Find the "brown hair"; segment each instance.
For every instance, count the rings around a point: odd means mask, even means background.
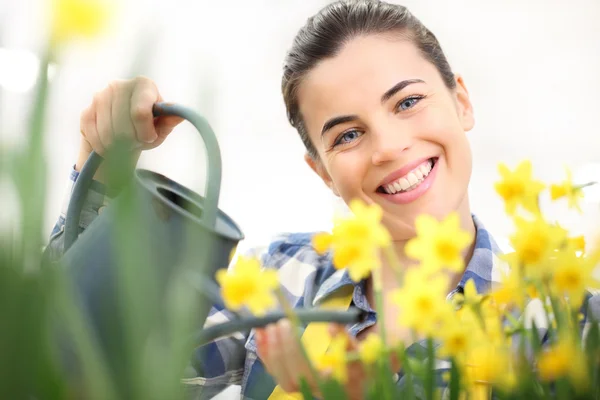
[[[286,56],[282,81],[282,91],[289,121],[297,130],[310,156],[317,160],[317,152],[309,137],[300,114],[297,97],[297,90],[304,76],[321,60],[333,57],[342,49],[343,45],[355,37],[376,34],[383,35],[393,33],[413,42],[424,57],[436,67],[449,89],[454,89],[456,85],[454,75],[437,39],[406,7],[377,0],[340,0],[326,6],[309,19],[296,35],[291,49]]]

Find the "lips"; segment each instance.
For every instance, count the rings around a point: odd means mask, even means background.
[[[406,191],[424,180],[428,175],[435,164],[438,157],[429,157],[415,160],[407,164],[400,169],[392,173],[385,177],[377,188],[377,192],[392,194],[401,191]]]
[[[416,200],[424,194],[432,185],[434,181],[438,167],[438,157],[420,159],[410,163],[386,177],[376,191],[378,195],[393,203],[400,204],[406,204]]]
[[[388,184],[380,186],[386,194],[394,194],[402,191],[404,192],[409,191],[417,187],[421,183],[422,183],[429,174],[433,166],[433,160],[429,159],[415,168],[406,175]]]

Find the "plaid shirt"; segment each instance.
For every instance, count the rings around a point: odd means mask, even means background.
[[[364,282],[354,283],[345,270],[337,270],[333,267],[331,254],[319,255],[310,244],[313,233],[292,233],[279,236],[260,255],[264,266],[278,270],[281,285],[291,304],[295,307],[316,307],[331,294],[348,286],[353,287],[353,305],[366,312],[366,317],[360,322],[348,327],[348,332],[354,336],[377,322],[377,314],[367,301]],[[276,384],[257,357],[254,331],[245,333],[239,333],[219,339],[195,350],[182,380],[189,394],[189,398],[198,399],[212,398],[230,385],[241,385],[241,399],[268,399]],[[502,274],[508,271],[507,265],[498,257],[501,252],[491,235],[477,218],[472,216],[477,231],[474,253],[458,286],[449,295],[460,292],[469,279],[473,279],[478,292],[485,293],[500,282]],[[83,209],[80,230],[85,229],[106,203],[102,185],[94,182]],[[52,256],[58,258],[62,252],[62,244],[66,209],[73,186],[79,174],[72,170],[69,181],[69,188],[60,217],[52,232],[49,245]],[[524,317],[530,326],[533,319],[540,330],[541,339],[546,340],[544,319],[541,302],[532,301],[526,309]],[[228,321],[233,317],[226,309],[213,307],[206,322],[207,326]],[[600,300],[596,296],[588,298],[587,307],[583,308],[584,315],[592,313],[596,320],[600,315]],[[436,364],[440,374],[448,369],[448,364],[441,360]],[[416,351],[419,346],[424,346],[424,342],[416,342],[407,351]],[[589,318],[584,318],[582,327],[587,328]],[[399,385],[403,384],[402,376],[398,375]]]

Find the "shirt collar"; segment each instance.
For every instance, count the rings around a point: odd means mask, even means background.
[[[473,279],[478,293],[485,293],[500,283],[502,275],[508,271],[508,265],[500,257],[502,253],[496,242],[480,220],[473,214],[472,216],[476,231],[475,248],[471,259],[467,266],[460,282],[457,287],[451,294],[457,291],[462,291],[468,280]],[[346,269],[342,269],[335,272],[325,279],[319,288],[313,300],[313,306],[315,306],[323,299],[327,297],[341,288],[350,285],[354,286],[362,284],[352,281]],[[331,256],[329,253],[327,263],[329,268],[334,268]]]

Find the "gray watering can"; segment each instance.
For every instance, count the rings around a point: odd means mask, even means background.
[[[136,170],[132,179],[83,233],[79,236],[79,222],[83,204],[94,175],[103,158],[93,152],[82,169],[74,187],[66,218],[64,238],[65,252],[60,263],[68,270],[84,312],[102,348],[110,354],[118,354],[120,350],[119,337],[123,323],[118,304],[118,280],[123,278],[116,266],[123,261],[135,265],[133,273],[145,283],[137,296],[146,296],[150,307],[162,308],[166,285],[174,271],[191,262],[193,270],[198,271],[200,291],[205,300],[191,317],[198,328],[192,338],[198,346],[220,336],[265,325],[284,317],[284,312],[274,312],[260,318],[242,314],[236,320],[202,329],[212,305],[222,303],[217,285],[213,278],[217,269],[227,267],[232,251],[244,236],[238,225],[218,207],[221,178],[221,156],[216,136],[206,120],[189,108],[158,102],[153,109],[154,116],[173,115],[189,120],[200,133],[207,149],[207,179],[204,198],[160,174],[145,170]],[[353,323],[360,319],[359,309],[352,308],[348,311],[298,310],[297,315],[301,322],[324,322]],[[124,240],[136,249],[127,260],[118,260],[118,251]],[[121,210],[124,202],[130,202],[126,215]],[[131,218],[135,213],[135,222],[129,225],[121,223]]]

